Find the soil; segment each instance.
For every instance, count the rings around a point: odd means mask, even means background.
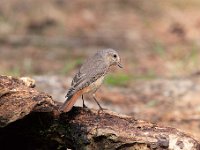
[[[119,51],[124,66],[124,70],[114,69],[111,74],[111,77],[119,76],[111,85],[108,79],[97,94],[103,107],[121,113],[131,115],[138,119],[142,119],[177,128],[192,135],[200,141],[200,94],[199,80],[200,46],[199,42],[200,32],[200,2],[197,0],[192,0],[185,2],[177,0],[159,1],[161,0],[146,1],[137,0],[133,1],[129,0],[117,0],[103,1],[79,0],[69,1],[59,0],[43,1],[37,0],[31,1],[23,0],[19,1],[13,0],[0,0],[0,74],[16,76],[30,76],[35,79],[37,88],[50,94],[58,101],[63,102],[66,93],[74,74],[86,58],[100,49],[107,48],[113,48]],[[86,104],[90,107],[99,108],[88,95],[86,96]],[[116,84],[123,79],[126,75],[126,81],[121,84]],[[81,99],[76,105],[82,105]]]

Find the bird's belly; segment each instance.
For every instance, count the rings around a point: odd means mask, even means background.
[[[101,85],[104,79],[104,76],[101,77],[94,82],[90,84],[85,92],[88,93],[88,92],[92,92],[92,93],[96,91]]]

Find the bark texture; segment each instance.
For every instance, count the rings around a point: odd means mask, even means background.
[[[50,112],[53,110],[53,106],[55,106],[55,104],[51,97],[45,93],[39,92],[34,88],[35,84],[33,79],[27,78],[24,77],[19,79],[8,76],[0,76],[0,127],[4,127],[10,123],[22,118],[30,113],[34,111],[41,112]]]
[[[109,111],[100,112],[95,110],[85,110],[81,108],[74,108],[70,113],[61,115],[62,120],[67,127],[67,132],[66,137],[71,140],[72,145],[74,149],[80,149],[80,147],[83,149],[130,149],[136,150],[164,149],[177,150],[181,149],[188,150],[199,150],[199,142],[182,132],[181,132],[174,128],[168,127],[159,126],[145,121],[140,120],[136,120],[132,117],[122,115]]]
[[[68,113],[59,113],[57,110],[57,105],[49,95],[37,91],[34,87],[34,81],[29,78],[20,78],[20,79],[4,76],[0,76],[0,136],[1,148],[6,149],[16,148],[25,149],[64,149],[68,148],[75,149],[95,149],[100,150],[104,149],[109,150],[116,149],[121,150],[125,149],[142,150],[148,150],[152,149],[159,150],[164,149],[177,150],[181,149],[188,150],[200,150],[200,143],[190,136],[174,128],[161,126],[140,120],[136,120],[132,117],[119,114],[106,110],[102,112],[97,110],[86,109],[75,107]]]

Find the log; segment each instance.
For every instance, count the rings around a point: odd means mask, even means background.
[[[66,138],[71,140],[72,145],[74,149],[80,149],[80,147],[83,149],[134,149],[140,150],[159,149],[164,149],[177,150],[181,149],[188,150],[199,150],[200,147],[199,142],[194,139],[186,134],[177,130],[177,129],[169,127],[165,127],[154,124],[144,121],[140,120],[136,120],[132,117],[124,115],[119,114],[109,111],[100,112],[96,110],[87,110],[80,108],[74,108],[71,112],[66,114],[62,114],[61,121],[64,121],[64,123],[67,127],[67,134]]]
[[[0,127],[4,127],[10,123],[22,118],[34,111],[38,111],[39,112],[43,111],[45,112],[49,112],[53,111],[54,107],[56,106],[55,103],[50,96],[44,93],[40,92],[38,92],[35,88],[34,90],[35,83],[33,82],[35,81],[30,78],[20,78],[20,79],[8,76],[0,76]]]
[[[0,149],[18,149],[16,148],[25,149],[64,149],[68,148],[75,149],[98,149],[106,149],[104,150],[117,149],[121,150],[126,149],[148,150],[152,149],[159,150],[164,149],[177,150],[181,149],[188,150],[200,150],[200,142],[189,135],[177,129],[154,124],[149,122],[135,119],[131,116],[127,116],[106,110],[102,111],[91,109],[84,109],[79,107],[75,107],[68,113],[62,113],[58,112],[58,105],[48,94],[37,91],[34,87],[33,81],[28,78],[24,78],[20,79],[6,76],[0,76],[0,126],[1,124],[0,133],[0,142],[1,144]]]

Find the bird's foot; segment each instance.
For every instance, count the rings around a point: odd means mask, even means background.
[[[84,110],[86,108],[88,108],[83,102],[83,106]]]
[[[107,109],[100,107],[98,111],[98,114],[104,113],[104,110],[108,110]]]

